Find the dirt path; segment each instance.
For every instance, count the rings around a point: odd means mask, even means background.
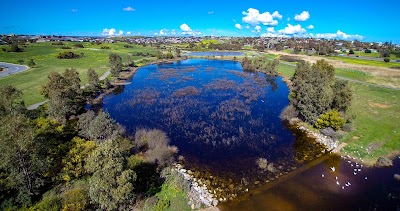
[[[331,59],[318,56],[314,56],[302,55],[300,54],[296,55],[284,52],[279,51],[269,50],[268,53],[270,53],[280,55],[286,55],[300,58],[311,63],[315,63],[318,60],[324,59],[325,60],[336,68],[343,68],[357,70],[365,72],[370,73],[375,76],[389,77],[393,77],[400,78],[400,70],[382,67],[378,67],[365,65],[352,64],[337,60],[333,60]]]

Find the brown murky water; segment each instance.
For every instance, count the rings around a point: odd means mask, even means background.
[[[246,194],[239,197],[233,201],[218,205],[221,210],[329,210],[398,210],[400,207],[400,182],[393,179],[393,175],[400,172],[400,159],[396,159],[393,167],[387,168],[366,168],[361,165],[335,155],[326,155],[293,172],[273,183],[265,185]]]

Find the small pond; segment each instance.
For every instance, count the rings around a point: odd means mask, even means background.
[[[190,52],[184,55],[187,56],[197,56],[204,57],[221,56],[244,56],[245,54],[241,52],[223,51],[213,51],[209,52]]]
[[[244,72],[239,62],[201,59],[189,59],[171,64],[151,65],[140,68],[130,80],[131,84],[121,88],[115,93],[104,98],[103,107],[114,119],[125,127],[129,133],[134,134],[137,128],[158,129],[165,131],[171,139],[171,143],[179,148],[179,154],[185,158],[182,163],[186,168],[196,172],[195,177],[205,178],[205,184],[212,188],[219,188],[226,198],[242,193],[247,189],[275,179],[303,165],[307,162],[321,155],[322,147],[306,138],[298,131],[288,129],[278,117],[281,112],[288,103],[288,88],[281,78],[256,72]],[[271,166],[268,170],[261,170],[255,161],[260,158],[265,158]]]

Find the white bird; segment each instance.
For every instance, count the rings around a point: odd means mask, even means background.
[[[323,177],[324,177],[324,174],[320,175]]]
[[[336,175],[335,179],[337,180],[338,178]]]
[[[335,167],[330,167],[330,168],[334,173],[335,171]]]
[[[339,187],[340,183],[337,181],[336,182],[336,183]]]
[[[260,101],[264,103],[264,100],[262,100]]]
[[[344,186],[342,186],[342,189],[344,189]]]
[[[367,177],[365,177],[365,180],[367,180]]]

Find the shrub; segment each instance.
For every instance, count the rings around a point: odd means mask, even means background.
[[[32,68],[36,66],[36,64],[33,59],[30,59],[30,60],[28,64],[29,67],[33,67]]]
[[[131,45],[126,44],[126,45],[123,46],[126,48],[133,48],[133,46]]]
[[[128,168],[133,169],[134,169],[141,164],[145,162],[144,158],[141,156],[137,154],[133,155],[132,155],[128,158],[127,159],[128,164]]]
[[[257,159],[256,162],[259,168],[263,170],[264,170],[266,169],[268,164],[267,159],[263,158],[261,158],[261,157]]]
[[[349,54],[354,54],[354,51],[351,49],[349,52]]]
[[[17,61],[17,63],[22,65],[23,63],[24,65],[24,60],[21,59]]]
[[[385,63],[386,62],[390,62],[390,59],[386,57],[386,58],[383,59]]]
[[[343,126],[342,130],[348,132],[352,131],[353,128],[352,123],[347,123]]]
[[[83,53],[79,54],[69,51],[64,51],[66,52],[60,52],[58,56],[56,57],[59,59],[77,59],[83,57],[84,55]]]
[[[282,111],[280,115],[280,119],[283,120],[289,121],[293,118],[297,118],[299,114],[295,107],[294,106],[290,104],[291,105],[289,105]]]
[[[67,46],[62,46],[61,49],[73,49],[71,47]]]
[[[316,128],[320,128],[318,129],[330,127],[336,130],[340,129],[345,123],[346,121],[337,110],[331,110],[327,112],[322,114],[321,114],[315,123]]]
[[[294,56],[282,55],[280,57],[281,60],[289,62],[299,62],[303,61],[303,60],[299,58]]]
[[[369,49],[365,49],[364,53],[365,52],[366,53],[370,53],[373,52]]]
[[[60,41],[61,42],[53,42],[52,45],[64,45],[64,43]]]
[[[143,147],[147,149],[146,154],[145,160],[151,163],[156,163],[161,166],[165,166],[172,163],[174,160],[174,155],[178,152],[177,147],[169,145],[170,141],[166,134],[162,131],[154,129],[150,130],[140,129],[136,131],[135,138],[135,144],[139,147]]]
[[[84,48],[83,44],[79,43],[74,45],[74,46],[78,48]]]
[[[102,46],[101,49],[110,49],[110,47],[106,46]]]

